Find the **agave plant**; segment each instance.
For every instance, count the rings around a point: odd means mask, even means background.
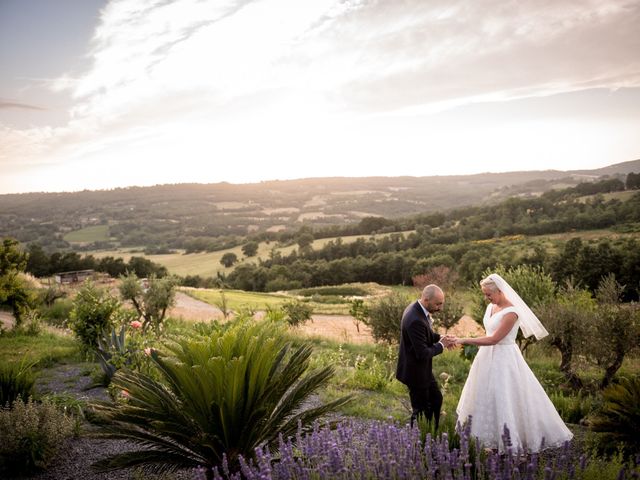
[[[222,465],[224,455],[231,465],[235,467],[239,455],[249,459],[257,446],[276,448],[280,433],[284,438],[296,434],[299,422],[304,428],[311,428],[314,420],[349,401],[346,397],[315,407],[308,406],[310,395],[327,382],[333,373],[332,367],[308,371],[311,348],[308,344],[293,348],[288,341],[282,327],[267,321],[257,322],[241,318],[232,328],[212,332],[209,337],[184,338],[167,347],[168,355],[153,351],[151,356],[159,374],[160,381],[142,373],[121,369],[114,375],[113,384],[124,393],[124,400],[114,403],[99,402],[93,406],[97,422],[103,426],[98,436],[131,440],[139,449],[112,455],[93,465],[99,472],[138,466],[148,472],[159,473],[202,467],[211,475],[213,466]]]

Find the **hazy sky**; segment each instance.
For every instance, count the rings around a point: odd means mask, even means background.
[[[520,170],[593,168],[640,158],[640,0],[467,0],[172,0],[0,0],[0,193],[73,190],[185,182],[240,182],[321,176],[438,175]]]

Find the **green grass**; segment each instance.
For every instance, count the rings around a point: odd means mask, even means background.
[[[97,241],[105,241],[109,240],[109,229],[108,225],[96,225],[73,231],[68,233],[63,237],[65,241],[72,243],[89,243]]]
[[[24,358],[37,362],[38,366],[47,366],[68,359],[78,359],[78,344],[73,336],[60,333],[56,333],[53,329],[36,336],[19,335],[8,332],[0,337],[0,363],[15,361],[20,361]]]
[[[275,308],[280,306],[292,298],[283,295],[242,291],[238,290],[202,289],[184,289],[183,291],[192,297],[215,306],[221,302],[221,296],[223,291],[229,309],[236,311],[243,309],[263,310],[267,307]]]

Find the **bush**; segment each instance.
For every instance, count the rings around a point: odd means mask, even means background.
[[[20,399],[13,403],[13,408],[9,410],[0,410],[0,462],[0,468],[13,473],[28,474],[37,469],[46,467],[66,437],[70,436],[74,430],[74,423],[72,419],[63,413],[54,405],[46,401],[38,403],[28,400],[24,402]]]
[[[114,323],[115,317],[120,308],[120,304],[118,300],[107,292],[96,288],[91,282],[87,281],[80,289],[73,303],[70,326],[80,341],[82,350],[86,353],[92,352],[98,345],[98,339],[104,331],[109,331]]]
[[[32,395],[35,381],[33,374],[31,370],[33,363],[27,363],[24,359],[19,363],[8,363],[0,364],[0,408],[5,406],[10,407],[19,397],[23,398],[27,398]]]
[[[200,467],[211,468],[222,463],[225,456],[235,467],[238,455],[252,456],[257,446],[276,447],[279,437],[286,438],[294,434],[301,423],[306,428],[317,418],[344,404],[349,398],[342,398],[326,404],[309,407],[308,398],[329,381],[333,371],[331,367],[308,371],[312,348],[307,344],[291,348],[283,327],[270,322],[257,322],[246,318],[235,321],[231,327],[214,333],[209,337],[183,338],[170,348],[171,355],[164,356],[153,350],[151,357],[162,382],[142,373],[120,370],[114,375],[113,384],[124,396],[117,404],[102,402],[94,405],[97,420],[105,425],[104,437],[126,439],[143,448],[111,455],[94,465],[100,472],[139,466],[145,471],[158,473]]]
[[[501,453],[482,450],[471,437],[468,427],[452,433],[452,422],[446,421],[442,428],[446,433],[437,436],[424,434],[417,428],[376,421],[345,420],[334,427],[317,425],[309,435],[300,430],[296,436],[280,439],[276,455],[263,445],[256,450],[256,462],[241,460],[242,471],[235,473],[217,467],[212,472],[204,472],[208,478],[219,480],[307,478],[341,480],[356,478],[377,479],[510,479],[566,479],[573,478],[585,480],[638,478],[638,465],[623,465],[620,459],[609,463],[591,459],[569,448],[568,444],[554,455],[522,454],[518,452]]]
[[[309,305],[299,301],[291,301],[289,302],[285,302],[282,306],[282,310],[284,311],[287,322],[293,327],[303,324],[310,319],[313,311],[312,307]]]
[[[567,423],[579,424],[596,409],[596,403],[594,397],[585,395],[566,396],[561,392],[550,392],[549,397],[562,419]]]
[[[640,375],[636,375],[630,378],[622,378],[618,384],[612,384],[603,391],[603,407],[591,421],[591,429],[600,434],[596,436],[596,447],[599,452],[610,455],[621,449],[622,454],[626,457],[640,453],[640,437],[638,433],[640,429],[640,404],[638,400],[640,396]]]
[[[371,328],[373,338],[377,341],[384,341],[388,343],[397,343],[400,338],[402,316],[405,309],[409,304],[411,300],[405,295],[395,292],[377,301],[374,301],[369,308],[365,324]]]
[[[40,309],[41,314],[44,321],[49,324],[58,327],[66,327],[69,322],[73,308],[74,305],[72,300],[64,298],[58,298],[49,306],[42,306]]]

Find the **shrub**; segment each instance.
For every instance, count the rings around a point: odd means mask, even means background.
[[[69,321],[73,307],[73,300],[62,298],[58,298],[49,306],[44,306],[40,308],[40,310],[43,320],[48,324],[59,327],[66,327]]]
[[[165,318],[167,310],[175,304],[175,293],[176,279],[167,277],[163,278],[159,278],[153,275],[147,280],[139,279],[134,272],[125,276],[121,276],[121,283],[119,288],[121,296],[125,300],[130,300],[142,321],[142,329],[146,332],[149,328],[153,328],[156,334],[160,334],[163,329],[163,322]]]
[[[346,403],[346,397],[318,406],[308,407],[308,398],[328,381],[333,372],[331,367],[307,372],[312,348],[307,344],[294,348],[287,342],[285,328],[270,322],[239,319],[230,327],[207,337],[185,338],[169,347],[170,355],[161,355],[155,350],[150,354],[162,382],[142,373],[120,370],[114,376],[113,385],[126,394],[117,404],[102,402],[94,405],[96,420],[104,426],[102,437],[127,439],[142,449],[112,455],[96,463],[95,467],[102,472],[138,466],[147,472],[167,472],[185,468],[210,467],[221,464],[225,455],[234,466],[239,454],[249,459],[257,446],[275,447],[280,435],[285,438],[296,433],[299,422],[306,428],[317,418]]]
[[[368,315],[365,322],[371,329],[373,338],[377,341],[384,341],[390,343],[397,343],[400,337],[402,316],[405,309],[411,300],[405,295],[394,292],[387,296],[373,302],[369,308]]]
[[[591,429],[599,434],[596,438],[596,446],[599,451],[610,455],[620,448],[625,458],[640,452],[640,437],[638,433],[640,429],[640,404],[638,400],[640,396],[640,375],[636,375],[630,378],[622,378],[618,384],[612,384],[603,391],[603,407],[591,421]]]
[[[33,363],[29,363],[24,359],[19,363],[6,363],[0,364],[0,408],[5,406],[10,407],[19,397],[23,398],[27,398],[31,396],[33,392],[35,380],[32,371]]]
[[[292,438],[280,438],[277,456],[265,447],[257,448],[255,461],[240,458],[241,472],[232,472],[225,463],[221,468],[214,468],[213,472],[202,471],[203,476],[217,480],[242,480],[306,478],[345,480],[354,478],[371,479],[521,479],[533,480],[577,478],[587,480],[618,478],[636,478],[639,472],[637,465],[623,465],[620,460],[610,463],[590,459],[571,449],[567,444],[554,455],[523,454],[519,452],[509,452],[505,454],[482,450],[470,436],[468,426],[455,435],[459,439],[451,441],[449,433],[433,436],[427,433],[421,441],[419,428],[376,421],[345,420],[335,427],[316,425],[311,433],[300,431]]]
[[[46,467],[54,455],[64,439],[72,434],[74,429],[74,424],[71,418],[63,413],[54,405],[46,401],[38,403],[28,400],[24,402],[19,398],[10,410],[0,410],[0,465],[3,469],[14,473],[27,474],[37,469]]]
[[[564,422],[576,424],[580,423],[590,414],[596,409],[596,402],[594,397],[586,395],[565,396],[562,392],[550,392],[549,397]]]
[[[87,281],[80,289],[74,301],[74,305],[71,314],[70,326],[81,343],[81,349],[86,353],[92,352],[98,345],[98,339],[102,332],[109,330],[114,324],[115,317],[120,308],[120,304],[118,300],[103,290],[96,288],[93,283]]]
[[[311,318],[314,309],[309,305],[299,301],[290,301],[284,303],[281,308],[285,314],[285,318],[290,325],[295,327],[303,324]]]

